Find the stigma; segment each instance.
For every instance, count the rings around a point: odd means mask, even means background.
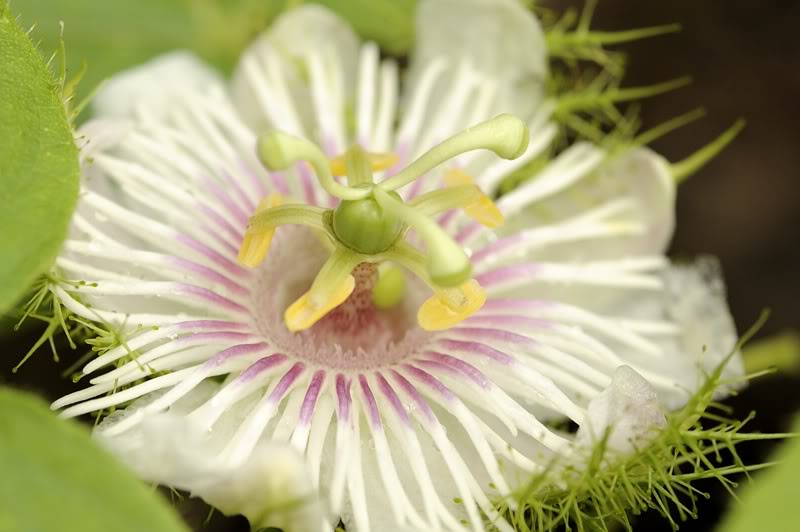
[[[278,226],[290,224],[311,227],[329,247],[330,254],[308,290],[285,310],[284,323],[291,332],[304,331],[335,311],[337,321],[355,314],[342,311],[354,306],[347,303],[351,297],[370,302],[374,311],[386,310],[402,302],[405,286],[405,270],[427,284],[434,294],[419,309],[416,320],[424,330],[442,330],[453,326],[480,310],[486,298],[485,291],[472,276],[472,266],[466,252],[436,221],[436,215],[458,209],[486,227],[495,228],[503,224],[503,215],[467,174],[459,170],[450,170],[445,177],[443,188],[428,192],[406,203],[397,191],[449,159],[471,150],[488,149],[504,159],[515,159],[525,152],[529,138],[528,127],[518,118],[504,114],[460,132],[431,149],[400,171],[376,184],[374,174],[396,166],[399,157],[390,153],[369,153],[358,145],[352,146],[343,154],[328,160],[318,146],[308,141],[276,130],[258,138],[258,155],[265,167],[272,171],[284,170],[303,160],[310,164],[324,190],[339,201],[334,208],[327,209],[295,202],[288,198],[270,196],[261,202],[251,217],[241,244],[238,261],[253,269],[267,258],[271,241]],[[353,277],[366,269],[376,274],[368,286],[372,296],[365,299],[363,285]],[[413,245],[408,236],[410,229],[424,244],[424,251]],[[345,177],[345,184],[333,176]]]

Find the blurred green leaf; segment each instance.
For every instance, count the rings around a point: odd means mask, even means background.
[[[311,2],[324,5],[336,12],[350,23],[360,35],[367,39],[373,40],[390,52],[397,54],[407,52],[413,43],[414,33],[414,14],[417,0],[310,0]]]
[[[64,38],[68,52],[68,70],[75,73],[84,59],[88,64],[88,70],[79,88],[79,96],[86,96],[90,90],[104,79],[123,69],[143,62],[161,53],[175,49],[189,49],[223,70],[230,70],[243,47],[287,5],[287,0],[139,0],[132,2],[97,0],[68,0],[57,2],[50,0],[14,0],[14,6],[26,26],[35,25],[32,35],[41,41],[44,49],[56,49],[60,20],[65,26]]]
[[[29,394],[0,388],[0,521],[0,532],[144,532],[179,532],[187,530],[179,519],[155,493],[137,480],[126,470],[92,442],[83,427],[71,422],[58,420],[40,400]]]
[[[748,373],[754,373],[772,368],[775,368],[784,372],[796,374],[800,372],[800,333],[796,331],[791,331],[754,342],[746,347],[743,354],[744,358],[745,368]]]
[[[26,34],[17,24],[5,0],[0,0],[0,140],[0,265],[0,314],[13,305],[34,279],[49,267],[65,236],[78,191],[78,156],[62,99],[61,88]]]
[[[778,532],[796,530],[800,521],[800,507],[797,503],[797,480],[800,476],[800,439],[789,440],[780,450],[774,458],[778,463],[775,467],[757,476],[752,485],[743,487],[740,504],[735,502],[717,532],[748,532],[763,530]],[[800,433],[800,417],[793,426],[794,434]]]
[[[303,0],[138,0],[134,2],[99,0],[14,0],[14,6],[25,26],[35,25],[32,35],[41,41],[45,50],[55,49],[58,43],[59,20],[65,23],[64,37],[68,52],[68,71],[77,72],[82,60],[86,60],[89,68],[79,90],[79,97],[86,96],[93,87],[116,72],[145,61],[163,52],[180,48],[191,50],[225,72],[232,69],[242,49],[280,13],[287,8],[301,4]],[[413,38],[413,12],[417,0],[306,0],[327,6],[347,20],[366,38],[373,39],[393,53],[407,52]]]

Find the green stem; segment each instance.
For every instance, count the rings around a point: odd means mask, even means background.
[[[307,140],[274,130],[258,139],[258,155],[264,165],[271,170],[283,170],[300,161],[307,161],[313,168],[321,185],[330,195],[345,200],[353,200],[362,199],[370,193],[365,189],[356,189],[342,185],[335,180],[331,173],[328,160],[320,149],[315,145]]]
[[[671,168],[674,181],[679,184],[698,171],[706,164],[720,153],[741,131],[745,126],[745,120],[737,120],[734,124],[713,141],[685,159],[677,163],[672,164]]]
[[[597,31],[551,32],[547,34],[547,48],[551,55],[558,56],[567,48],[573,48],[587,46],[593,46],[614,45],[676,32],[681,30],[680,24],[666,24],[657,26],[622,31],[608,32]]]
[[[355,144],[348,149],[345,155],[345,162],[349,187],[356,187],[360,185],[369,185],[374,183],[372,168],[370,159],[367,153],[359,145]]]
[[[428,255],[427,262],[427,269],[434,283],[439,286],[446,287],[458,286],[470,278],[472,270],[470,262],[463,249],[436,223],[413,208],[393,198],[379,187],[375,187],[374,194],[376,199],[382,208],[415,229],[425,242]]]
[[[595,89],[584,90],[564,95],[559,99],[556,111],[556,115],[560,116],[571,113],[611,105],[616,103],[653,97],[688,85],[692,79],[688,77],[683,77],[648,86],[639,87],[615,88],[604,91],[599,91]]]
[[[475,185],[465,184],[432,191],[416,198],[407,204],[417,212],[425,216],[429,216],[450,210],[466,206],[480,199],[483,195],[482,191]]]
[[[668,134],[705,116],[706,112],[704,108],[699,108],[684,114],[680,115],[658,125],[646,131],[641,133],[633,140],[633,145],[640,146],[646,145]]]
[[[382,260],[396,263],[408,270],[424,282],[434,290],[438,288],[431,279],[426,268],[426,258],[424,254],[406,242],[400,240],[387,250],[381,253],[380,258]]]
[[[248,232],[265,232],[282,225],[304,225],[325,231],[326,227],[323,222],[323,215],[325,209],[317,207],[300,204],[285,204],[270,208],[252,217],[248,226]]]
[[[365,261],[365,257],[359,253],[342,246],[338,246],[323,265],[315,279],[309,292],[314,300],[318,298],[323,301],[327,300],[331,293],[334,292],[358,264]]]

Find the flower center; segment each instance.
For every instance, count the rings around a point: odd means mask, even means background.
[[[309,289],[329,252],[313,232],[303,227],[288,227],[277,235],[268,260],[258,267],[251,295],[256,314],[255,319],[259,332],[272,343],[275,349],[316,365],[344,370],[364,370],[398,363],[425,343],[431,334],[419,328],[415,318],[415,311],[428,295],[427,287],[398,269],[385,264],[361,263],[352,270],[354,289],[347,298],[306,330],[291,332],[284,323],[283,315],[296,299]],[[382,277],[396,283],[395,275],[401,275],[401,289],[389,290],[389,295],[403,294],[400,298],[387,299],[393,305],[383,305],[388,294],[381,294]]]
[[[357,329],[360,322],[375,322],[376,300],[389,309],[397,293],[392,283],[382,283],[376,273],[378,264],[397,264],[409,270],[435,292],[419,309],[417,319],[422,329],[435,330],[448,328],[477,311],[485,301],[485,294],[479,284],[471,279],[472,268],[465,251],[432,219],[433,215],[456,208],[463,208],[468,215],[491,227],[501,224],[504,219],[496,207],[464,173],[450,173],[447,188],[430,192],[405,203],[396,191],[445,161],[467,151],[486,148],[507,159],[518,158],[527,148],[530,133],[524,123],[511,115],[501,115],[457,134],[431,149],[403,170],[378,184],[374,183],[373,170],[385,168],[392,156],[369,154],[358,146],[353,146],[342,156],[329,161],[318,147],[308,141],[279,132],[272,132],[258,139],[259,156],[269,170],[285,170],[301,160],[310,163],[324,189],[341,201],[334,210],[285,202],[277,195],[265,198],[251,218],[239,254],[239,261],[253,268],[266,258],[277,226],[289,224],[306,225],[318,233],[331,249],[308,290],[285,309],[284,324],[290,332],[306,331],[327,316],[320,325],[341,331]],[[424,252],[405,240],[405,234],[412,228],[425,244]],[[346,172],[347,185],[340,184],[333,175]]]

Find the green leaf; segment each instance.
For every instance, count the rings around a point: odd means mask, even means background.
[[[313,3],[324,5],[337,13],[351,24],[360,35],[367,39],[373,40],[390,52],[397,54],[407,52],[413,44],[414,32],[414,15],[417,0],[309,0]]]
[[[32,395],[0,387],[0,532],[143,532],[179,532],[187,530],[166,503],[96,445],[80,425],[57,419],[39,399]]]
[[[61,96],[61,86],[53,80],[52,74],[24,31],[16,23],[5,0],[0,0],[0,137],[0,252],[0,314],[18,299],[33,280],[50,266],[66,234],[70,217],[77,199],[79,166],[77,152]]]
[[[800,439],[795,439],[790,441],[780,449],[775,458],[777,466],[755,477],[753,484],[743,488],[741,494],[741,503],[734,502],[730,511],[717,532],[750,532],[758,530],[776,531],[795,530],[800,522],[800,507],[797,503],[797,483],[800,476]],[[795,434],[800,433],[800,418],[798,418],[793,427]]]

